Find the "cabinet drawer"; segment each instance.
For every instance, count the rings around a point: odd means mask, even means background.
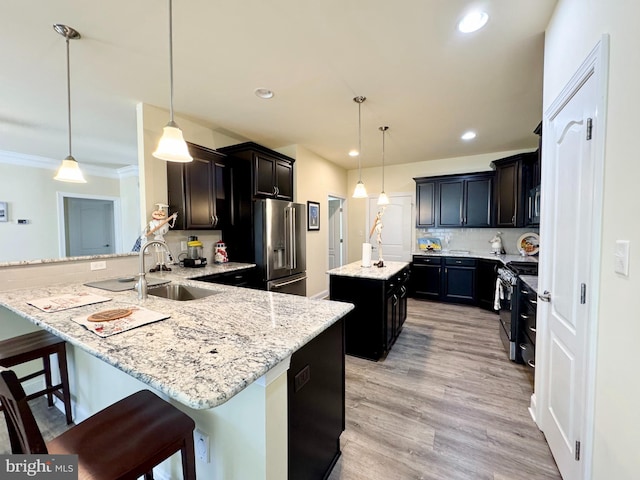
[[[419,256],[415,255],[414,257],[413,255],[413,264],[418,265],[441,265],[442,258],[440,257]]]
[[[529,339],[525,335],[525,339],[519,346],[523,361],[525,364],[533,369],[535,368],[535,349],[534,345],[530,343]]]
[[[520,313],[521,320],[521,324],[525,334],[528,335],[532,343],[535,345],[536,341],[536,316],[535,312],[531,312],[530,310],[526,310]]]
[[[451,257],[447,257],[443,260],[445,261],[445,265],[450,266],[476,267],[478,261],[474,259],[470,259]]]

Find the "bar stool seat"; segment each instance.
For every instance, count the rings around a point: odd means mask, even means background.
[[[47,394],[48,406],[53,406],[53,394],[63,401],[67,424],[72,424],[72,414],[66,355],[66,342],[50,332],[42,330],[0,341],[0,366],[8,368],[33,360],[42,359],[43,369],[20,378],[19,382],[23,382],[41,375],[45,376],[45,388],[28,396],[27,401]],[[60,376],[60,383],[55,385],[52,384],[50,355],[57,354]]]
[[[5,408],[5,414],[13,454],[78,454],[78,478],[82,480],[134,480],[144,475],[145,479],[153,479],[153,467],[177,452],[181,452],[183,480],[196,480],[193,432],[196,424],[189,416],[148,390],[142,390],[121,400],[102,410],[45,444],[20,383],[12,370],[0,368],[0,400]]]

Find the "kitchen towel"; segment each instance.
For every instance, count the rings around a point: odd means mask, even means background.
[[[129,330],[148,324],[169,318],[170,316],[165,314],[153,311],[142,307],[134,306],[130,306],[132,313],[128,316],[114,320],[96,322],[88,320],[89,315],[72,318],[73,321],[83,326],[97,335],[103,338]]]
[[[371,263],[372,245],[369,243],[363,243],[362,246],[362,259],[361,266],[364,267],[371,267]]]
[[[499,311],[500,309],[500,300],[505,298],[502,290],[502,286],[500,278],[497,278],[496,281],[495,289],[494,302],[494,310]]]

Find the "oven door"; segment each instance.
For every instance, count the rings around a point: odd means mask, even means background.
[[[500,302],[499,319],[500,317],[500,337],[510,360],[515,361],[516,359],[516,340],[513,335],[513,314],[515,311],[515,304],[514,287],[508,280],[500,279],[502,291]]]

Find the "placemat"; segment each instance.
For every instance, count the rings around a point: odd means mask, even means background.
[[[170,315],[157,312],[138,306],[130,306],[132,313],[125,317],[110,321],[95,322],[88,320],[89,315],[85,315],[73,318],[73,321],[83,326],[97,335],[104,338],[113,335],[145,325],[170,318]]]
[[[27,303],[45,312],[51,313],[92,304],[109,301],[112,299],[110,298],[89,293],[82,292],[75,294],[66,294],[58,296],[37,299],[29,301]]]

